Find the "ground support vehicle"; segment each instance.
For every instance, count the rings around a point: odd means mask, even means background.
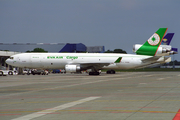
[[[46,70],[41,70],[33,69],[31,72],[31,74],[36,75],[34,74],[43,75],[48,75],[48,71]]]
[[[6,70],[0,70],[0,76],[4,76],[8,75],[8,72],[10,71]]]
[[[26,69],[24,70],[23,71],[23,75],[27,74],[28,75],[32,74],[31,73],[31,70],[27,69]]]

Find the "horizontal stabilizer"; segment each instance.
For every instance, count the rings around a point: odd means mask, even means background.
[[[158,57],[154,57],[156,58],[152,57],[149,59],[144,59],[144,61],[142,60],[144,62],[147,62],[147,64],[137,67],[137,69],[139,69],[149,67],[155,66],[169,62],[171,62],[171,57],[164,57],[160,58],[160,56],[158,60]],[[152,60],[151,62],[149,61],[150,59],[154,60],[154,63]]]
[[[156,61],[163,56],[154,56],[152,57],[141,60],[143,63],[149,62]]]

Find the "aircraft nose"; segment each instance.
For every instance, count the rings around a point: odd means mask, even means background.
[[[12,65],[12,63],[13,63],[11,59],[8,58],[5,62],[10,65]]]

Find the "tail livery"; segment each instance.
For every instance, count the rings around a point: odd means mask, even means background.
[[[136,54],[141,55],[156,56],[156,54],[160,54],[165,52],[169,52],[168,51],[164,51],[162,47],[159,47],[165,34],[167,30],[167,28],[159,28],[143,45],[140,45],[136,44],[133,49],[134,52],[136,52]]]
[[[175,54],[179,53],[178,52],[178,48],[172,48],[172,45],[171,47],[170,43],[174,35],[174,33],[167,33],[163,39],[161,45],[159,46],[163,47],[163,49],[171,50],[170,51],[170,55]]]
[[[162,41],[161,45],[170,45],[170,43],[174,35],[174,33],[167,33],[164,37]]]

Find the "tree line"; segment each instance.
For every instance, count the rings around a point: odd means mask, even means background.
[[[47,53],[48,51],[43,50],[45,49],[39,48],[34,48],[34,50],[32,51],[28,51],[30,50],[26,51],[27,53],[34,52],[42,52]]]

